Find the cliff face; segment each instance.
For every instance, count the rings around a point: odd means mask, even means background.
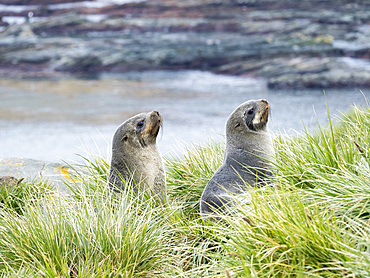
[[[368,1],[301,1],[203,0],[182,1],[166,0],[139,1],[134,3],[122,4],[113,1],[104,3],[95,1],[75,2],[68,4],[61,0],[47,6],[43,0],[17,1],[20,6],[0,6],[3,28],[0,34],[0,76],[52,76],[66,74],[96,74],[102,72],[118,72],[166,69],[201,69],[224,74],[266,77],[271,88],[297,88],[370,87],[370,5]],[[23,17],[29,19],[21,24],[6,25],[15,18],[20,22]]]

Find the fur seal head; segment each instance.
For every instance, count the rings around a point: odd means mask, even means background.
[[[225,154],[228,158],[233,157],[239,162],[252,166],[260,166],[261,159],[259,159],[257,165],[249,165],[253,164],[257,161],[256,156],[267,160],[271,159],[274,152],[271,136],[267,129],[267,125],[270,108],[268,101],[264,99],[258,100],[250,100],[238,106],[230,115],[227,121],[226,128],[226,147]],[[253,159],[249,156],[254,155]]]
[[[207,216],[221,211],[225,206],[233,203],[233,195],[242,194],[248,191],[248,187],[253,187],[265,185],[268,181],[268,177],[272,175],[272,168],[271,161],[274,155],[274,150],[271,137],[267,129],[267,125],[269,113],[269,104],[267,100],[262,99],[258,100],[250,100],[238,106],[230,115],[226,124],[226,146],[223,163],[207,184],[202,195],[200,208],[202,216]]]
[[[158,111],[153,111],[149,113],[142,113],[132,117],[124,122],[116,131],[114,135],[113,142],[113,149],[117,149],[126,150],[125,153],[129,149],[146,148],[144,147],[156,145],[156,138],[160,129],[161,123],[161,116]]]
[[[160,113],[156,111],[139,114],[130,118],[120,125],[114,134],[112,148],[112,157],[109,180],[109,186],[114,187],[125,188],[123,180],[128,184],[131,185],[136,193],[142,191],[158,197],[162,201],[164,201],[166,192],[165,175],[162,159],[156,144],[156,139],[160,129],[162,121]]]
[[[269,104],[267,100],[262,99],[258,100],[251,100],[244,103],[238,106],[232,113],[229,117],[226,125],[226,129],[227,145],[243,146],[247,143],[245,139],[248,137],[255,136],[266,132],[269,112]]]

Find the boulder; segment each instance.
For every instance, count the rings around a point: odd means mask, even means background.
[[[70,173],[70,167],[64,164],[46,161],[24,158],[8,157],[10,158],[6,158],[0,159],[0,175],[2,183],[14,183],[18,182],[18,179],[26,178],[32,180],[38,180],[42,179],[47,181],[54,185],[60,192],[66,193],[69,191],[67,185],[66,187],[66,182],[72,181],[74,180]]]
[[[272,89],[302,89],[306,88],[319,89],[324,90],[328,88],[357,88],[362,89],[370,87],[370,71],[365,71],[361,70],[355,71],[349,71],[346,69],[334,68],[327,71],[319,73],[295,74],[285,74],[275,77],[270,78],[268,81],[268,87]]]

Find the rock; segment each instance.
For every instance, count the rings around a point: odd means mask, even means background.
[[[331,69],[322,73],[302,74],[292,74],[282,75],[269,79],[268,83],[268,87],[272,89],[302,89],[306,88],[319,89],[323,90],[327,88],[358,88],[362,89],[370,87],[370,71],[357,71],[349,72],[345,69]]]
[[[15,37],[21,39],[34,39],[37,37],[36,36],[31,27],[30,24],[26,23],[19,25],[17,24],[8,26],[8,27],[4,29],[4,31],[0,33],[0,38],[11,37]]]
[[[46,161],[37,160],[25,158],[17,158],[12,157],[0,159],[0,176],[3,177],[0,183],[2,182],[7,183],[14,183],[18,181],[17,179],[25,178],[33,180],[34,179],[40,179],[49,181],[52,184],[56,186],[59,191],[65,193],[69,191],[65,183],[69,181],[73,181],[73,178],[70,174],[70,170],[68,166],[59,163],[55,163]]]
[[[32,28],[34,33],[39,35],[43,37],[50,36],[57,36],[70,35],[77,32],[73,30],[75,30],[82,26],[89,24],[89,23],[84,17],[79,14],[75,12],[72,12],[61,15],[53,16],[52,17],[44,18],[32,24]]]
[[[22,12],[0,12],[0,16],[26,16],[30,11],[34,15],[25,24],[8,26],[0,35],[0,75],[13,76],[16,71],[19,76],[35,77],[68,74],[98,74],[102,72],[125,72],[129,71],[194,69],[234,75],[263,77],[268,79],[270,88],[309,88],[317,86],[337,87],[342,86],[348,87],[356,85],[365,86],[367,73],[347,71],[335,61],[337,57],[370,58],[369,22],[370,16],[370,5],[365,1],[357,1],[343,0],[339,6],[334,0],[322,1],[281,1],[265,0],[261,1],[205,0],[180,1],[166,0],[155,0],[96,8],[70,6],[64,9],[49,9],[47,5],[53,1],[27,0],[37,5],[43,2],[43,6],[26,7]],[[341,79],[335,78],[337,74]]]
[[[100,71],[102,66],[102,62],[99,57],[96,56],[91,54],[88,54],[84,56],[73,56],[67,57],[61,61],[61,65],[55,67],[56,72],[57,71],[73,73],[78,73],[93,74]]]

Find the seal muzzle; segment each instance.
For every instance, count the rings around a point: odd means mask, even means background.
[[[261,99],[259,100],[254,102],[252,106],[248,107],[244,114],[244,119],[247,126],[251,131],[256,131],[256,132],[265,128],[267,124],[269,111],[269,104],[267,100]]]
[[[160,129],[161,123],[161,117],[160,113],[156,111],[151,111],[153,112],[148,113],[145,121],[145,125],[143,129],[140,133],[140,140],[139,140],[142,146],[142,147],[146,147],[149,144],[155,144],[157,135],[158,135]]]
[[[161,117],[160,113],[156,111],[152,111],[150,114],[147,125],[149,129],[148,133],[151,135],[156,137],[158,135],[161,124]]]

